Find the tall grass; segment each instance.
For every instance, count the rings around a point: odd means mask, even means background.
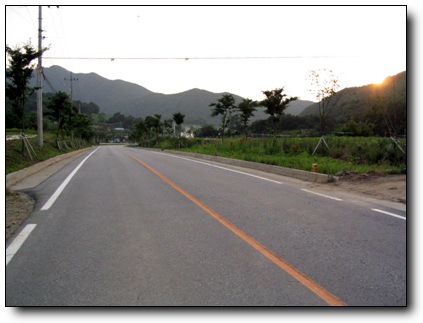
[[[27,138],[33,148],[37,156],[32,156],[34,160],[31,161],[25,149],[22,155],[22,140],[12,140],[6,141],[6,153],[5,151],[6,159],[5,165],[6,170],[6,174],[19,170],[32,165],[36,163],[58,155],[62,154],[79,149],[85,148],[84,147],[76,148],[72,148],[70,147],[66,150],[59,150],[56,143],[56,136],[51,134],[44,134],[43,143],[43,147],[40,148],[37,144],[37,137],[31,138]],[[87,144],[85,147],[91,146],[91,144]]]
[[[344,169],[354,170],[358,172],[396,170],[406,167],[406,156],[393,143],[390,138],[368,137],[341,137],[329,136],[324,138],[329,145],[330,150],[323,146],[318,148],[315,155],[311,156],[320,138],[251,138],[247,140],[240,138],[227,138],[223,144],[219,142],[201,139],[185,140],[183,151],[233,158],[310,171],[314,163],[318,164],[319,173],[334,174]],[[159,147],[163,149],[175,149],[175,143],[164,140]],[[401,139],[402,146],[406,153],[406,140]]]

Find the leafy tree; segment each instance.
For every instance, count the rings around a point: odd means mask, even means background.
[[[137,118],[136,118],[131,115],[130,115],[126,117],[122,124],[123,128],[132,128],[135,123],[137,122]]]
[[[145,125],[148,130],[148,131],[150,134],[155,133],[156,135],[157,145],[158,147],[159,141],[159,137],[161,133],[162,135],[162,127],[161,116],[160,114],[156,114],[153,116],[147,116],[145,119]]]
[[[350,120],[339,127],[338,127],[337,131],[340,132],[344,132],[348,133],[353,136],[360,136],[367,137],[371,135],[373,135],[373,125],[363,122],[357,122],[351,118]]]
[[[149,131],[145,122],[143,119],[140,119],[134,126],[134,130],[132,131],[130,136],[131,136],[133,140],[138,141],[146,134],[148,134],[148,130]]]
[[[73,129],[75,132],[76,136],[82,139],[89,140],[94,136],[94,132],[92,126],[92,122],[88,117],[87,115],[83,114],[77,114],[73,119]]]
[[[229,120],[230,122],[231,115],[233,111],[236,107],[235,105],[235,101],[234,97],[230,94],[224,94],[218,101],[217,103],[212,103],[208,106],[213,107],[211,115],[213,117],[220,115],[222,115],[221,120],[222,136],[221,134],[222,143],[224,142],[223,141],[225,130],[228,125]]]
[[[181,126],[184,121],[185,115],[179,112],[173,114],[173,120],[176,124],[178,128],[178,132],[179,144],[178,142],[179,148],[181,147],[181,143],[180,139],[181,135]]]
[[[76,104],[81,107],[81,113],[83,113],[91,117],[92,114],[98,114],[100,113],[100,109],[98,105],[93,102],[88,103],[79,101],[75,101]]]
[[[68,94],[60,91],[50,98],[46,105],[47,110],[45,114],[46,116],[50,116],[53,120],[57,122],[56,136],[59,136],[60,131],[62,131],[62,139],[64,135],[63,130],[71,131],[72,119],[77,113],[76,108],[71,105]]]
[[[173,119],[168,119],[163,121],[163,127],[165,131],[166,131],[168,135],[170,135],[174,132],[173,125]]]
[[[158,136],[160,133],[162,136],[163,132],[163,123],[161,121],[161,115],[159,114],[154,114],[154,118],[155,117],[157,121],[155,123],[155,130]]]
[[[242,101],[237,107],[240,113],[240,116],[245,136],[246,140],[248,136],[248,127],[249,119],[255,114],[253,114],[256,110],[256,106],[257,108],[258,104],[257,102],[247,98]]]
[[[109,123],[113,124],[120,123],[122,124],[125,120],[126,119],[124,114],[119,113],[121,112],[115,112],[112,117],[108,120],[108,124]]]
[[[177,124],[175,125],[180,126],[184,121],[185,115],[179,112],[173,114],[173,121]]]
[[[260,102],[260,105],[266,108],[265,113],[270,115],[269,120],[272,122],[273,126],[274,135],[276,136],[276,130],[277,126],[280,121],[285,109],[287,108],[289,103],[298,99],[298,97],[290,97],[284,93],[283,94],[284,88],[277,88],[270,91],[263,91],[262,93],[265,95],[266,99]]]
[[[215,137],[218,135],[218,131],[214,126],[210,125],[205,125],[201,127],[195,130],[194,129],[194,133],[195,137],[201,137],[199,138],[210,137]]]
[[[29,95],[34,92],[37,88],[28,86],[30,80],[35,67],[30,63],[35,59],[41,56],[46,49],[46,48],[40,51],[36,51],[29,43],[23,46],[23,48],[17,48],[13,49],[6,44],[6,54],[8,58],[8,67],[6,70],[6,97],[12,101],[12,108],[13,112],[22,125],[22,132],[25,132],[25,103]],[[24,150],[24,144],[22,144],[22,154]]]
[[[337,104],[341,96],[337,91],[340,87],[338,77],[334,74],[332,70],[323,69],[315,71],[314,70],[310,71],[308,78],[310,80],[312,88],[308,90],[315,96],[315,97],[318,102],[320,122],[320,130],[321,136],[325,135],[329,115],[331,111]]]

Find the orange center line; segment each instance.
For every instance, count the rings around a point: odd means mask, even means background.
[[[206,205],[160,173],[139,159],[117,148],[122,153],[134,159],[174,188],[217,220],[227,228],[237,235],[265,256],[306,287],[322,299],[332,306],[347,306],[347,304],[315,282],[310,278],[270,250],[230,222]]]

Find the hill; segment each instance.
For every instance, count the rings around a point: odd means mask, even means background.
[[[377,105],[387,105],[395,100],[396,109],[401,110],[406,109],[406,70],[396,75],[387,77],[381,84],[371,84],[359,87],[345,88],[336,94],[341,96],[336,106],[334,106],[331,112],[331,116],[335,119],[336,122],[344,122],[355,116],[361,115],[371,110]],[[300,116],[312,115],[318,115],[318,103],[315,103],[303,110],[300,114]]]
[[[296,116],[300,115],[305,109],[315,103],[312,101],[302,100],[299,100],[291,102],[290,103],[285,111],[285,114],[290,114]]]
[[[73,84],[73,99],[85,102],[94,102],[100,107],[100,111],[110,116],[117,112],[127,115],[131,115],[135,117],[143,117],[154,114],[161,114],[163,119],[171,118],[173,113],[180,112],[186,115],[185,123],[198,124],[212,124],[216,125],[220,123],[220,118],[213,118],[210,116],[211,110],[209,104],[218,100],[222,95],[227,93],[215,93],[197,88],[174,94],[165,94],[153,92],[139,85],[121,80],[109,80],[95,73],[74,73],[71,78],[78,79]],[[71,72],[59,66],[53,66],[43,69],[47,79],[44,83],[44,93],[58,91],[70,93],[70,82],[64,80],[65,78],[69,80],[71,77]],[[298,100],[290,104],[286,111],[287,114],[297,115],[313,102]],[[264,119],[268,117],[261,111],[257,111],[253,120]],[[232,94],[238,103],[243,99],[242,97]],[[35,73],[31,85],[35,86],[36,82]]]
[[[123,102],[136,99],[154,93],[139,85],[121,80],[109,80],[94,73],[83,74],[83,73],[72,74],[72,78],[79,80],[73,82],[73,99],[88,102],[93,102],[101,107],[101,111],[107,114],[112,114],[120,110],[115,109]],[[44,68],[44,73],[48,81],[44,83],[44,92],[51,92],[60,91],[70,93],[70,82],[63,79],[71,79],[71,72],[59,66],[53,66],[48,68]],[[35,73],[33,73],[32,86],[36,85]]]
[[[163,119],[171,118],[172,114],[179,111],[186,115],[185,123],[197,123],[202,124],[219,122],[218,118],[211,118],[209,104],[218,100],[224,93],[215,93],[199,89],[192,89],[181,93],[173,94],[165,94],[153,92],[139,85],[121,80],[109,80],[95,73],[74,73],[72,77],[79,80],[73,83],[73,99],[85,102],[94,102],[100,107],[100,111],[110,116],[117,112],[127,115],[131,115],[135,117],[143,117],[154,114],[161,114]],[[44,82],[44,92],[61,91],[70,93],[70,82],[63,79],[70,79],[72,73],[59,66],[54,66],[47,68],[43,68],[48,82]],[[238,103],[244,98],[233,94]],[[31,86],[35,86],[35,77],[33,77]]]

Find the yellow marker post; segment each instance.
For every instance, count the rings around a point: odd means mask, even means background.
[[[318,172],[318,164],[312,164],[312,171],[314,172]]]

